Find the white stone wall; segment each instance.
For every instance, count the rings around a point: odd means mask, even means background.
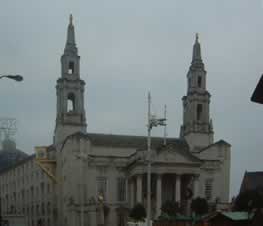
[[[11,211],[15,214],[21,214],[25,215],[28,221],[27,224],[31,226],[33,222],[35,224],[39,218],[44,219],[44,226],[51,226],[55,225],[53,216],[54,202],[52,195],[53,193],[54,187],[50,180],[36,164],[34,158],[30,157],[30,159],[14,167],[9,168],[8,170],[4,171],[0,174],[0,188],[2,211],[3,215],[7,214]]]

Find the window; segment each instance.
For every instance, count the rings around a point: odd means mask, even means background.
[[[118,214],[118,226],[125,226],[125,218],[123,214]]]
[[[49,216],[51,212],[51,210],[50,201],[49,203],[48,201],[47,206],[47,212]]]
[[[118,201],[126,201],[126,179],[124,178],[118,178],[117,181],[117,189]]]
[[[198,87],[201,88],[202,84],[202,77],[200,76],[198,76]]]
[[[98,177],[97,180],[97,194],[101,194],[104,198],[105,199],[106,199],[107,189],[107,179],[104,177]]]
[[[68,72],[69,74],[73,74],[74,72],[74,62],[70,61],[72,62],[69,62],[69,67]]]
[[[201,120],[202,110],[202,104],[198,104],[197,107],[197,119],[198,121]]]
[[[68,95],[67,106],[67,112],[74,111],[75,111],[75,97],[73,93],[71,93]]]
[[[45,206],[43,202],[42,201],[41,208],[41,214],[44,215],[45,215]]]
[[[211,178],[209,178],[205,180],[205,196],[208,201],[211,200],[212,196],[213,188],[213,179]]]

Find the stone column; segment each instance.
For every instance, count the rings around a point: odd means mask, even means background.
[[[130,198],[130,208],[133,208],[134,206],[134,196],[135,198],[134,193],[134,185],[133,178],[131,178],[130,181],[129,185],[130,189],[129,188]]]
[[[176,202],[178,202],[180,206],[181,198],[181,175],[177,174],[176,177],[176,183],[175,190],[176,188],[175,194],[175,198]]]
[[[136,202],[138,203],[142,203],[142,175],[137,175],[136,180],[137,189],[136,194]]]
[[[157,175],[156,191],[156,218],[160,216],[161,214],[162,197],[162,175],[160,174]]]
[[[197,198],[199,195],[199,175],[194,175],[193,178],[193,199]]]

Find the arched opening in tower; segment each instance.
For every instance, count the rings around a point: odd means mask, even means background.
[[[69,74],[73,74],[74,72],[74,62],[70,61],[69,64],[68,72]]]
[[[73,93],[71,93],[68,95],[67,104],[67,112],[70,112],[75,111],[75,97]]]
[[[197,120],[200,121],[201,120],[202,110],[202,104],[198,104],[197,107]]]

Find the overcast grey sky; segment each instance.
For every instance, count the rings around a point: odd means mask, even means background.
[[[146,97],[148,89],[152,92],[154,112],[161,114],[164,103],[168,105],[168,136],[178,136],[182,118],[182,107],[181,98],[186,92],[186,74],[190,64],[195,32],[199,32],[203,58],[207,72],[207,87],[212,95],[211,104],[211,116],[214,122],[215,140],[223,139],[232,144],[231,194],[237,193],[245,170],[252,171],[262,171],[262,152],[263,106],[250,102],[250,97],[263,70],[263,2],[258,0],[205,0],[201,1],[191,0],[139,0],[127,1],[123,0],[73,1],[47,0],[43,1],[27,0],[2,0],[0,11],[0,73],[21,73],[25,79],[22,84],[9,80],[0,80],[1,117],[15,117],[18,121],[18,132],[16,136],[18,147],[28,153],[32,153],[34,146],[51,144],[55,122],[56,98],[55,88],[56,80],[60,75],[60,58],[65,44],[69,13],[73,13],[77,43],[81,60],[81,76],[86,82],[85,104],[87,115],[89,132],[146,135]],[[155,129],[154,135],[163,135],[162,129]]]

